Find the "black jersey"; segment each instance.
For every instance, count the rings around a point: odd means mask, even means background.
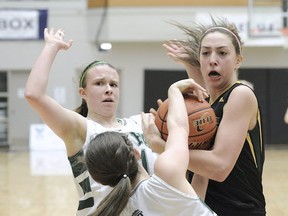
[[[262,174],[265,155],[264,152],[264,146],[262,136],[262,131],[260,109],[258,109],[258,117],[257,124],[253,130],[248,131],[244,145],[233,169],[224,182],[220,182],[209,180],[209,182],[205,202],[220,216],[261,216],[266,215],[265,206],[265,199],[263,194],[262,179]],[[211,105],[215,112],[218,124],[220,123],[223,115],[223,108],[229,98],[230,93],[238,86],[244,84],[236,83],[224,93]]]

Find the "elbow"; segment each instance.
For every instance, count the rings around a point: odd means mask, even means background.
[[[218,182],[224,182],[229,175],[231,171],[231,168],[227,166],[219,166],[218,169],[217,169],[213,172],[211,177],[209,178],[213,180],[214,180]]]
[[[40,95],[34,93],[26,90],[24,93],[24,96],[26,100],[30,103],[34,101],[35,101],[39,100],[40,96]]]
[[[222,174],[218,174],[214,176],[213,177],[212,179],[218,182],[224,182],[228,176],[228,175],[223,174],[221,173]]]

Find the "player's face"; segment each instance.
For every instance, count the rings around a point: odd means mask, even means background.
[[[98,65],[88,70],[86,77],[86,86],[84,90],[85,92],[84,99],[86,100],[89,111],[89,113],[93,112],[93,115],[99,115],[105,117],[110,117],[115,115],[117,108],[119,100],[119,78],[118,74],[116,70],[106,65]]]
[[[206,83],[210,88],[223,88],[223,89],[227,88],[230,84],[235,82],[237,78],[236,70],[238,69],[239,65],[238,66],[239,61],[234,47],[231,40],[227,35],[220,32],[213,32],[206,35],[203,39],[201,44],[200,57],[201,72]]]

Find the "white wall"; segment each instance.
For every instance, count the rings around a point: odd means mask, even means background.
[[[66,33],[66,39],[73,39],[74,43],[69,51],[62,51],[57,58],[52,69],[48,92],[52,92],[53,88],[60,86],[66,88],[67,96],[67,102],[65,106],[72,109],[79,105],[80,100],[78,96],[76,73],[94,59],[107,59],[121,71],[121,98],[119,110],[120,116],[127,116],[141,112],[143,108],[143,78],[145,69],[182,69],[182,67],[168,58],[162,45],[163,40],[183,37],[182,33],[175,27],[165,21],[174,20],[188,24],[206,13],[209,19],[208,12],[218,15],[235,15],[235,22],[247,22],[247,8],[187,8],[115,8],[109,9],[104,27],[100,37],[101,41],[107,40],[113,43],[113,50],[107,53],[99,52],[95,39],[103,9],[86,10],[86,1],[78,1],[59,1],[55,2],[41,1],[35,1],[18,3],[0,2],[0,8],[14,7],[21,8],[49,9],[48,27],[63,28]],[[43,46],[44,41],[0,41],[0,70],[30,70]],[[282,48],[283,39],[279,38],[275,40],[263,42],[259,45],[250,41],[246,41],[248,45],[244,50],[245,59],[242,67],[271,67],[288,68],[288,51]]]

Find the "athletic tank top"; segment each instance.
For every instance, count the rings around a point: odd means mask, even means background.
[[[87,129],[86,140],[83,146],[83,151],[81,151],[77,154],[71,157],[68,157],[73,174],[76,187],[79,197],[79,203],[76,216],[86,216],[94,212],[100,201],[111,191],[111,187],[102,185],[94,181],[90,175],[84,163],[83,164],[83,158],[88,145],[89,145],[90,140],[98,134],[107,131],[115,131],[128,134],[128,137],[133,144],[134,148],[138,150],[141,156],[141,161],[140,161],[142,165],[151,176],[154,172],[154,164],[157,157],[157,154],[153,152],[148,146],[144,138],[141,123],[141,115],[136,115],[129,118],[125,118],[117,119],[121,126],[116,128],[108,128],[104,127],[96,122],[92,120],[87,119]],[[79,160],[80,157],[82,160]]]
[[[205,201],[209,207],[213,210],[220,216],[261,216],[266,215],[265,206],[265,199],[263,194],[262,179],[262,174],[265,155],[264,154],[264,146],[262,138],[262,131],[260,110],[258,107],[258,114],[257,123],[254,129],[248,132],[245,141],[244,145],[233,169],[224,182],[220,182],[209,180],[207,192]],[[225,92],[211,105],[215,112],[217,119],[218,126],[223,116],[223,109],[228,100],[233,89],[244,84],[236,83]]]
[[[152,177],[143,181],[139,184],[133,189],[132,194],[125,208],[119,216],[216,216],[218,215],[214,212],[196,195],[187,194],[183,192],[178,190],[170,185],[154,174]]]
[[[133,190],[130,198],[124,210],[121,212],[120,216],[218,216],[196,195],[191,195],[180,191],[171,186],[154,174],[149,178],[139,183]],[[102,199],[111,191],[111,187],[101,185],[97,183],[93,185],[94,189],[91,191],[89,184],[84,184],[82,180],[82,187],[84,194],[82,198],[87,197],[86,198],[91,201],[91,206],[86,206],[86,208],[78,209],[77,215],[86,216],[94,212]],[[74,180],[81,179],[86,179],[88,175],[88,170],[83,162],[84,152],[82,148],[77,154],[69,158],[74,171],[77,171],[77,176]],[[84,199],[82,199],[82,204],[89,204],[89,201],[83,202]]]

